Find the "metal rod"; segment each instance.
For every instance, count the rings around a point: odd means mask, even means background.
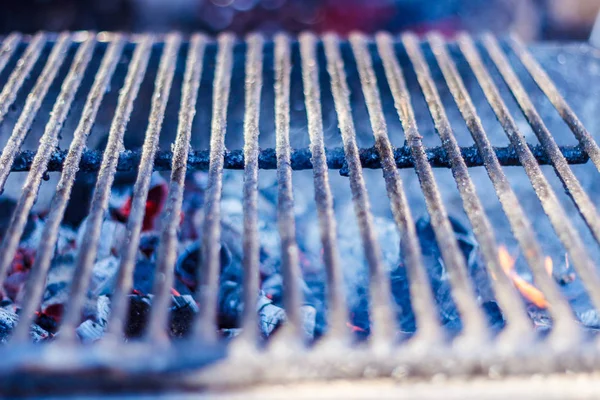
[[[341,170],[341,174],[347,175],[347,167],[343,147],[324,148],[325,162],[329,169]],[[293,170],[302,170],[313,169],[314,157],[311,153],[311,148],[291,149],[291,166]],[[207,171],[209,166],[209,150],[190,150],[187,160],[187,169],[191,171]],[[101,168],[102,151],[85,149],[79,165],[80,170],[84,172],[96,172]],[[136,150],[128,150],[120,153],[117,167],[117,171],[125,172],[137,170],[141,156],[141,152]],[[492,147],[501,166],[522,166],[514,146],[506,147]],[[434,168],[450,168],[450,162],[446,155],[444,148],[440,147],[424,148],[428,163]],[[380,157],[375,147],[358,149],[362,168],[377,169],[382,167]],[[392,148],[396,168],[414,168],[414,162],[409,146]],[[225,169],[239,170],[244,169],[244,155],[242,150],[225,150],[223,157]],[[17,172],[29,171],[36,152],[27,150],[16,153],[11,172]],[[570,164],[586,164],[589,160],[587,154],[577,146],[561,146],[560,150]],[[484,166],[484,160],[481,156],[476,146],[460,147],[461,155],[468,167]],[[154,171],[168,171],[172,169],[173,151],[157,151],[154,162]],[[276,153],[274,148],[259,150],[258,161],[259,169],[276,169]],[[62,150],[56,150],[51,156],[47,171],[51,172],[62,171],[68,151]],[[538,165],[549,165],[550,161],[541,145],[527,144]]]
[[[585,151],[590,157],[598,170],[600,171],[600,148],[590,133],[581,122],[542,67],[529,52],[523,43],[513,34],[509,40],[509,44],[538,86],[546,95],[570,128]]]
[[[20,41],[21,41],[22,35],[19,33],[11,33],[3,42],[0,51],[0,72],[2,72],[10,59],[16,50]]]
[[[570,340],[576,337],[578,329],[572,316],[572,312],[568,303],[560,292],[552,277],[548,275],[545,269],[542,251],[536,239],[534,230],[511,186],[503,172],[487,138],[479,120],[470,113],[476,112],[469,98],[465,96],[460,102],[469,104],[462,106],[469,117],[473,137],[480,146],[482,153],[486,154],[488,172],[496,190],[498,197],[510,223],[513,232],[533,273],[536,284],[544,294],[551,306],[550,311],[553,321],[553,336],[558,340],[566,339]],[[480,56],[470,36],[466,34],[460,34],[457,39],[460,48],[482,89],[489,103],[492,107],[513,146],[518,149],[524,146],[525,140],[520,133],[508,109],[490,75],[484,66]],[[543,175],[532,156],[531,152],[524,150],[518,150],[524,166],[529,172],[530,179],[535,186]]]
[[[316,36],[311,33],[304,33],[299,36],[304,92],[310,142],[309,161],[314,168],[313,172],[315,200],[318,216],[324,262],[327,280],[328,324],[328,334],[332,337],[347,334],[346,322],[348,318],[348,314],[343,285],[343,278],[338,251],[337,238],[337,229],[333,206],[333,198],[328,177],[329,173],[324,138],[318,63],[316,61]],[[294,154],[292,151],[291,160],[291,166],[294,167]],[[341,157],[345,159],[343,149],[339,149]]]
[[[435,304],[422,258],[420,246],[413,217],[407,199],[402,180],[396,168],[391,144],[389,140],[387,127],[381,103],[377,80],[373,67],[371,56],[367,47],[366,37],[361,34],[353,34],[349,37],[360,76],[363,91],[368,109],[377,149],[382,161],[383,174],[394,218],[402,239],[402,245],[401,252],[406,262],[412,308],[417,327],[419,336],[430,341],[437,341],[442,337],[439,323],[435,310]],[[387,58],[394,52],[390,35],[381,34],[376,37],[379,54],[385,54]]]
[[[519,79],[501,50],[495,38],[487,34],[484,39],[491,57],[507,84],[529,123],[549,157],[556,173],[563,184],[567,193],[572,199],[598,243],[600,243],[600,216],[595,206],[572,171],[554,139],[537,111]],[[600,301],[600,292],[598,300]]]
[[[53,108],[51,117],[46,126],[44,134],[40,142],[40,147],[33,161],[32,167],[23,186],[22,193],[11,219],[9,226],[3,237],[0,254],[0,288],[3,283],[9,267],[11,265],[21,237],[37,195],[49,156],[57,146],[59,133],[81,79],[77,74],[83,75],[91,56],[95,42],[92,40],[81,47],[70,71],[69,75],[63,84],[60,94]],[[15,129],[0,157],[0,188],[3,188],[7,177],[10,172],[9,166],[16,151],[21,144],[23,139],[29,128],[23,130]],[[52,81],[56,72],[61,64],[70,43],[70,35],[64,35],[56,46],[53,58],[49,59],[46,70],[48,79]],[[34,113],[38,110],[34,108]]]
[[[473,345],[486,340],[488,329],[482,311],[478,308],[472,283],[468,275],[465,259],[459,247],[451,225],[431,168],[427,162],[410,101],[410,97],[398,60],[389,53],[384,61],[384,66],[400,118],[403,124],[406,136],[416,162],[416,171],[418,175],[431,219],[431,223],[453,290],[453,296],[463,324],[463,338],[470,338]],[[412,35],[403,35],[402,40],[417,75],[419,83],[425,95],[428,96],[432,82],[429,78],[428,69],[416,37]]]
[[[119,271],[111,302],[112,313],[109,321],[111,334],[118,338],[125,332],[126,318],[129,307],[129,297],[133,284],[133,275],[139,250],[139,244],[152,172],[154,156],[157,149],[165,111],[169,98],[178,52],[181,42],[181,36],[177,33],[172,33],[167,36],[155,81],[148,125],[145,136],[139,170],[133,190],[130,213],[127,222],[127,227],[128,236],[123,245],[120,260]],[[173,278],[155,274],[155,282]],[[164,334],[164,331],[157,330],[156,335]]]
[[[600,279],[596,273],[594,264],[590,258],[580,236],[573,226],[569,217],[538,166],[533,163],[524,167],[529,176],[534,189],[559,238],[567,250],[578,273],[587,290],[593,305],[600,310],[600,293],[596,288],[600,286]],[[548,131],[542,128],[543,124],[532,104],[495,39],[486,34],[483,39],[485,49],[492,59],[533,128],[545,148],[553,160],[556,172],[569,190],[577,190],[578,180],[572,174],[564,160],[559,160],[556,151],[556,144]],[[509,137],[518,151],[527,154],[529,150],[523,144],[522,135],[514,134]],[[517,127],[506,119],[501,121],[511,129]],[[589,209],[584,213],[580,205],[580,210],[584,217],[595,208]],[[572,195],[575,200],[575,194]]]
[[[450,158],[454,160],[453,172],[465,211],[471,223],[476,238],[480,245],[483,256],[490,273],[497,278],[491,280],[498,303],[504,312],[508,327],[504,333],[513,340],[517,340],[522,342],[527,333],[531,333],[530,323],[517,291],[504,273],[498,257],[498,248],[492,226],[477,195],[476,189],[468,173],[467,167],[461,157],[459,148],[439,94],[431,77],[430,70],[426,68],[427,77],[431,84],[430,91],[427,101],[434,117],[436,128]],[[475,109],[455,65],[448,54],[443,39],[435,35],[430,35],[429,39],[431,48],[448,86],[470,131],[486,161],[492,155],[491,146],[487,140],[487,136],[479,120]],[[492,175],[495,179],[498,175]]]
[[[208,183],[206,191],[204,209],[204,220],[202,230],[202,252],[198,272],[198,281],[197,298],[200,303],[200,310],[194,326],[195,334],[204,340],[211,341],[216,339],[217,306],[220,269],[221,229],[221,210],[220,203],[222,192],[224,142],[227,124],[227,107],[229,100],[233,59],[233,47],[235,38],[233,34],[224,33],[218,36],[218,49],[213,86],[213,101],[211,135],[210,156],[208,175]]]
[[[338,121],[344,145],[344,150],[348,166],[350,183],[355,211],[362,241],[366,260],[370,270],[370,317],[372,321],[371,340],[375,343],[393,343],[396,328],[394,323],[395,319],[390,306],[392,297],[389,278],[385,271],[382,261],[380,249],[372,219],[371,208],[362,172],[356,140],[356,134],[353,122],[345,70],[339,47],[339,38],[334,34],[327,34],[323,38],[327,63]]]
[[[0,193],[4,190],[4,186],[8,177],[15,154],[19,149],[29,131],[42,102],[66,57],[71,41],[71,36],[67,33],[63,33],[59,37],[49,56],[45,66],[38,78],[34,87],[28,96],[25,105],[8,141],[4,147],[0,159]],[[2,94],[0,94],[0,104],[2,101]],[[2,115],[1,104],[0,106],[0,115]],[[4,87],[7,88],[9,84]]]
[[[244,306],[241,324],[245,337],[250,341],[255,343],[258,338],[258,323],[256,309],[257,298],[260,288],[260,247],[258,225],[258,158],[259,152],[258,141],[263,67],[263,54],[264,38],[258,34],[251,34],[246,39],[248,46],[246,55],[245,86],[244,143],[244,154],[245,164],[243,194],[244,198],[243,247],[243,256],[244,284],[243,288]]]
[[[110,44],[105,54],[87,98],[84,108],[73,138],[61,177],[57,185],[57,190],[52,200],[49,213],[45,222],[42,240],[37,250],[35,260],[25,287],[24,303],[21,310],[18,324],[13,333],[13,341],[22,342],[29,340],[29,330],[36,310],[40,303],[50,265],[58,237],[59,228],[67,206],[85,144],[94,122],[99,108],[107,88],[113,75],[125,44],[125,39],[123,35],[117,35]]]
[[[462,115],[471,134],[486,162],[486,169],[511,224],[511,228],[522,246],[523,251],[532,262],[536,271],[549,279],[544,269],[544,261],[533,231],[519,204],[519,203],[495,157],[493,150],[470,97],[459,74],[455,64],[448,53],[445,43],[441,36],[432,34],[428,36],[431,48],[452,95]],[[495,278],[492,282],[498,302],[506,316],[508,327],[506,333],[513,340],[523,343],[526,335],[531,333],[530,323],[518,293],[504,272],[499,259],[495,236],[472,181],[469,177],[467,182],[457,180],[457,186],[461,194],[468,215],[488,268]],[[468,174],[466,167],[459,156],[458,145],[453,135],[448,138],[451,127],[439,95],[436,92],[435,107],[441,125],[438,129],[449,154],[453,153],[464,174]]]
[[[281,245],[281,269],[284,287],[283,292],[283,298],[287,321],[287,330],[297,339],[302,340],[303,329],[300,311],[303,299],[299,284],[301,277],[297,241],[296,242],[292,173],[290,162],[290,140],[289,136],[290,124],[290,76],[291,66],[289,42],[288,38],[283,35],[277,35],[275,46],[275,111],[278,195],[277,210],[277,216]]]
[[[40,32],[34,36],[14,69],[9,77],[7,82],[0,93],[0,122],[2,122],[10,107],[16,99],[18,91],[26,80],[33,67],[36,63],[42,51],[47,40],[47,34]],[[59,38],[63,38],[69,34],[64,33]],[[50,64],[50,59],[47,64]],[[24,108],[23,113],[26,113]],[[57,41],[55,48],[58,44]]]
[[[75,264],[75,270],[70,290],[69,300],[63,319],[59,341],[73,341],[75,337],[75,329],[80,319],[80,312],[85,300],[86,292],[92,270],[96,259],[101,230],[108,204],[112,184],[114,180],[119,151],[123,146],[123,136],[133,108],[133,104],[144,76],[154,41],[153,36],[146,35],[141,43],[137,45],[122,88],[113,120],[111,126],[107,145],[103,156],[101,168],[98,175],[88,217],[85,222],[84,233],[85,240],[80,245]]]
[[[180,223],[187,163],[185,161],[188,157],[192,128],[192,124],[196,110],[196,105],[202,72],[204,55],[207,38],[201,34],[194,34],[191,38],[187,57],[182,89],[178,131],[174,147],[173,165],[172,170],[168,197],[163,214],[163,221],[156,263],[157,269],[155,276],[163,279],[155,279],[153,304],[146,333],[151,339],[160,340],[165,337],[164,333],[168,323],[168,311],[171,299],[170,290],[173,286],[174,276],[174,267],[176,260],[178,239],[177,234]]]
[[[58,137],[89,63],[92,57],[96,42],[93,34],[79,48],[68,74],[63,82],[60,93],[55,102],[43,135],[40,141],[40,145],[31,169],[23,186],[22,194],[17,203],[12,217],[0,247],[0,287],[2,283],[2,279],[13,260],[30,213],[38,194],[49,158],[59,141]]]

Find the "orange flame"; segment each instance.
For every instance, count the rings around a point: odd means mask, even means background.
[[[515,260],[504,246],[500,246],[498,255],[501,266],[504,272],[512,281],[515,286],[526,299],[539,308],[547,308],[549,304],[541,291],[518,275],[515,269]],[[553,267],[552,261],[548,256],[545,260],[545,266],[547,273],[552,274]]]

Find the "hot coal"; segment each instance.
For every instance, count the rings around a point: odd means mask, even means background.
[[[107,327],[111,298],[120,265],[120,253],[127,237],[126,225],[130,210],[133,182],[131,174],[120,174],[113,188],[102,231],[102,238],[90,281],[88,297],[77,332],[82,342],[93,342],[101,339]],[[201,253],[204,191],[206,187],[206,173],[190,172],[186,180],[179,236],[178,250],[168,332],[172,339],[190,335],[193,319],[199,308],[193,296],[196,290]],[[242,181],[233,173],[225,173],[222,206],[221,266],[218,305],[218,327],[221,337],[233,337],[239,334],[241,316],[245,308],[243,292],[243,216]],[[286,321],[280,260],[280,247],[276,216],[277,184],[274,180],[259,187],[260,288],[256,304],[251,306],[257,313],[260,332],[265,339],[274,334]],[[302,318],[305,336],[308,340],[317,339],[327,330],[326,281],[319,246],[318,223],[314,209],[302,195],[296,197],[297,235],[302,276],[298,283],[303,295]],[[129,314],[125,328],[125,337],[132,339],[144,335],[152,303],[161,214],[167,191],[167,181],[155,172],[151,179],[151,187],[134,272]],[[73,226],[72,221],[61,226],[59,239],[46,283],[46,288],[32,330],[36,340],[45,340],[60,332],[60,323],[68,298],[77,250],[84,238],[85,220]],[[354,226],[344,223],[338,242],[344,274],[351,278],[346,284],[349,307],[348,328],[358,338],[366,338],[370,333],[368,274],[361,252],[360,236]],[[402,255],[398,251],[400,238],[392,219],[375,216],[384,263],[388,268],[397,318],[399,339],[410,337],[417,331],[409,293],[409,283]],[[462,329],[460,316],[454,303],[446,269],[429,220],[422,217],[415,223],[423,258],[441,323],[452,337]],[[23,287],[29,275],[41,237],[45,213],[33,214],[3,288],[3,324],[6,337],[14,325],[23,296]],[[490,279],[471,228],[452,216],[451,224],[475,287],[477,300],[487,317],[490,326],[496,333],[504,327],[504,317],[494,298]],[[556,279],[562,284],[572,304],[588,304],[576,298],[581,282],[567,269],[555,271]],[[547,311],[526,302],[533,326],[540,331],[548,331],[552,325]],[[583,326],[593,329],[600,327],[598,314],[587,307],[574,308]],[[0,199],[0,203],[14,210],[14,201]],[[348,206],[348,214],[341,213],[337,218],[343,220],[355,212]]]

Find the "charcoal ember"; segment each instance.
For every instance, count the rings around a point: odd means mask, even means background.
[[[143,334],[150,311],[151,303],[151,297],[147,295],[139,295],[135,294],[129,296],[130,303],[129,312],[129,317],[125,326],[125,333],[126,337],[131,338],[139,337]]]
[[[286,320],[286,314],[284,309],[273,304],[272,300],[262,293],[261,293],[258,300],[257,309],[259,320],[259,326],[261,334],[266,338],[273,334],[279,327],[281,327]]]
[[[172,298],[172,305],[170,310],[171,314],[170,323],[170,331],[172,337],[181,337],[187,334],[191,329],[191,325],[195,315],[200,311],[197,304],[191,295],[173,296]]]
[[[140,236],[139,250],[139,254],[138,259],[143,258],[152,261],[156,259],[157,250],[160,243],[160,236],[159,232],[155,231],[149,231],[145,232],[142,232]]]
[[[111,256],[99,259],[94,265],[92,271],[92,277],[91,275],[89,290],[94,297],[105,295],[110,295],[115,285],[119,267],[120,259],[111,255]]]
[[[76,330],[77,335],[83,343],[91,343],[100,339],[104,334],[110,313],[110,299],[106,296],[100,296],[92,302],[88,302],[83,311],[83,316],[85,320],[80,324]]]
[[[194,316],[199,310],[198,306],[191,295],[173,295],[170,310],[170,323],[169,330],[171,337],[181,337],[190,332]],[[130,302],[129,317],[126,326],[125,335],[129,338],[140,337],[144,332],[149,317],[152,304],[153,295],[146,295],[134,294],[129,296]]]
[[[101,229],[100,238],[97,253],[97,261],[112,256],[116,256],[118,257],[122,249],[123,243],[125,243],[127,239],[126,225],[124,223],[114,220],[110,216],[104,220]],[[77,240],[77,248],[80,248],[83,241],[88,240],[85,236],[86,232],[87,220],[86,218],[81,225],[78,231]]]
[[[429,219],[424,217],[419,219],[416,224],[416,228],[422,251],[424,265],[426,266],[436,302],[439,308],[442,324],[452,331],[460,330],[462,326],[456,306],[453,300],[448,276],[434,232]],[[450,217],[450,222],[457,239],[459,247],[463,254],[466,262],[469,274],[475,283],[478,299],[482,304],[494,302],[494,298],[489,277],[481,256],[478,244],[471,230],[454,218]],[[500,326],[504,324],[502,315],[497,308],[489,306],[483,310],[489,311],[488,316],[493,326]]]
[[[0,343],[6,343],[9,338],[12,331],[16,325],[19,319],[18,315],[15,312],[5,308],[0,308]],[[31,337],[34,342],[39,342],[48,339],[51,335],[46,331],[34,323],[31,327],[30,333]]]
[[[158,172],[154,172],[151,176],[151,178],[142,226],[142,231],[147,231],[159,228],[159,216],[165,204],[168,193],[168,186],[166,181]],[[126,222],[130,214],[133,194],[133,185],[129,184],[129,180],[126,179],[124,184],[114,184],[111,192],[111,196],[109,200],[109,211],[113,218],[121,222]]]
[[[175,268],[176,276],[188,287],[193,291],[195,291],[197,284],[197,272],[201,255],[201,247],[202,245],[200,241],[195,241],[188,245],[179,256]],[[232,256],[227,246],[222,243],[220,253],[221,271],[228,269],[232,262]],[[232,275],[240,275],[235,273],[229,273]]]

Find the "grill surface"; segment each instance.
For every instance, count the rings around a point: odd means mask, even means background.
[[[46,57],[0,156],[0,188],[4,188],[11,171],[29,171],[18,204],[0,248],[0,283],[5,279],[41,185],[48,171],[61,171],[29,280],[19,321],[8,344],[1,347],[0,386],[7,391],[64,390],[77,388],[130,389],[227,387],[259,382],[276,383],[307,379],[381,377],[400,379],[479,375],[497,377],[508,375],[593,371],[600,367],[596,342],[584,339],[567,301],[544,269],[544,254],[535,234],[535,220],[527,216],[502,167],[521,164],[595,308],[600,309],[600,282],[592,256],[539,165],[551,165],[596,241],[600,242],[600,220],[595,206],[568,164],[592,163],[600,169],[600,149],[529,50],[514,37],[500,43],[488,34],[476,43],[465,33],[450,44],[434,33],[424,42],[408,33],[398,39],[384,33],[372,38],[353,33],[346,43],[330,33],[321,39],[308,32],[295,41],[281,34],[269,42],[256,33],[239,42],[228,33],[214,40],[199,34],[186,40],[176,33],[164,37],[85,33],[52,35],[41,33],[31,37],[7,36],[0,50],[0,72],[8,77],[0,95],[0,121],[5,121],[39,59]],[[258,290],[259,238],[258,169],[277,169],[279,229],[287,325],[265,349],[257,347],[256,314],[249,306],[242,320],[244,332],[227,347],[215,338],[219,267],[221,200],[224,169],[244,169],[243,265],[248,277],[244,282],[246,304],[255,303]],[[101,228],[116,171],[138,171],[107,336],[83,351],[75,336],[101,234]],[[98,172],[89,216],[61,329],[56,341],[42,346],[28,344],[29,328],[40,302],[60,227],[78,169]],[[193,339],[170,343],[164,334],[176,255],[176,243],[186,170],[208,170],[202,245],[201,282],[196,295],[201,308],[194,325]],[[326,275],[328,319],[327,334],[309,349],[302,342],[300,272],[293,211],[293,170],[314,169],[314,187]],[[334,200],[327,170],[337,169],[348,178],[369,273],[370,315],[373,325],[367,343],[351,344],[345,329],[347,309],[337,242]],[[140,341],[125,343],[121,340],[152,170],[172,170],[156,270],[166,278],[157,280],[148,328]],[[468,170],[473,166],[484,166],[511,228],[540,290],[551,304],[552,332],[541,341],[536,337],[519,295],[500,266],[497,237]],[[390,283],[381,254],[362,168],[381,168],[394,219],[401,236],[417,333],[409,340],[397,345],[390,301]],[[416,171],[462,321],[462,333],[451,343],[442,337],[406,190],[398,168],[410,168]],[[465,211],[493,279],[493,289],[507,325],[496,338],[489,331],[451,225],[432,167],[450,167]],[[520,62],[574,133],[578,146],[558,146],[513,67]],[[141,127],[127,127],[148,68],[157,54],[160,58],[141,152],[122,151],[125,133]],[[443,146],[425,148],[402,65],[396,54],[405,51]],[[85,149],[97,118],[108,118],[101,105],[117,70],[125,61],[127,68],[111,118],[108,142],[105,153]],[[510,141],[509,147],[493,147],[463,77],[469,68]],[[309,146],[292,151],[290,93],[294,77],[302,80]],[[436,64],[476,145],[460,148],[431,69]],[[245,91],[242,140],[227,142],[226,132],[238,126],[229,103],[240,56],[244,63]],[[213,84],[210,151],[190,150],[203,143],[194,138],[194,113],[207,105],[204,83]],[[259,149],[264,86],[273,80],[275,149]],[[325,70],[342,139],[341,148],[327,148],[322,95]],[[492,68],[499,73],[541,144],[528,144],[492,76]],[[21,149],[50,90],[61,85],[36,151]],[[374,139],[374,148],[358,148],[364,135],[354,123],[352,90],[362,90]],[[391,95],[405,137],[405,147],[393,147],[389,138],[401,135],[388,127],[380,91],[385,86]],[[175,109],[179,116],[172,151],[159,151],[164,122]],[[76,107],[78,90],[93,78],[76,126],[63,129],[70,110]],[[72,139],[68,151],[57,150],[62,131]],[[348,76],[348,60],[355,65],[359,75]],[[171,92],[180,94],[180,103],[171,110],[168,105],[177,102]]]

